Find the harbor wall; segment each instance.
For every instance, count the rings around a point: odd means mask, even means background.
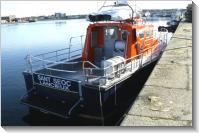
[[[176,31],[172,37],[163,55],[155,67],[134,103],[128,112],[126,113],[124,118],[120,125],[123,126],[192,126],[192,23],[181,22],[178,27]]]

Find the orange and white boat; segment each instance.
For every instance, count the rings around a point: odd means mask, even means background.
[[[112,113],[112,109],[116,107],[119,100],[117,98],[120,94],[116,93],[122,89],[124,83],[129,80],[133,75],[135,73],[156,61],[160,58],[167,44],[167,36],[166,32],[155,32],[153,25],[147,25],[142,19],[133,17],[133,11],[127,3],[116,3],[115,5],[107,6],[114,10],[113,8],[129,8],[132,15],[128,18],[116,17],[116,15],[112,18],[110,9],[107,13],[103,11],[88,17],[92,23],[88,26],[86,36],[72,37],[70,40],[69,48],[54,51],[34,56],[30,55],[26,56],[28,69],[23,72],[26,84],[27,94],[21,99],[22,103],[30,107],[31,110],[35,109],[65,118],[75,115],[98,119],[102,120],[106,116]],[[74,49],[72,43],[76,38],[81,41],[85,38],[85,43],[82,45],[83,49]]]

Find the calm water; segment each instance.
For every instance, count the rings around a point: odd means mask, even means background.
[[[20,104],[20,98],[25,94],[26,90],[24,81],[22,73],[25,69],[25,64],[24,57],[29,53],[36,54],[46,52],[63,48],[67,47],[68,41],[71,36],[78,36],[86,33],[86,29],[89,23],[83,19],[73,20],[51,21],[46,21],[31,23],[11,24],[1,25],[1,76],[1,115],[2,125],[33,125],[39,121],[39,119],[35,119],[32,123],[27,121],[25,117],[28,115],[28,108],[25,106]],[[165,25],[167,20],[165,19],[156,19],[152,21],[150,19],[150,23],[153,23],[156,27],[156,29],[158,25]]]

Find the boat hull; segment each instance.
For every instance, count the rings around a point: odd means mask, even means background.
[[[134,101],[136,97],[139,93],[156,63],[157,63],[158,59],[140,69],[125,79],[123,79],[115,85],[111,86],[107,88],[101,88],[94,86],[82,85],[82,100],[79,101],[79,93],[69,93],[47,87],[39,85],[33,85],[33,77],[31,73],[25,72],[23,74],[25,79],[27,91],[28,92],[26,96],[21,99],[22,103],[30,107],[32,113],[32,109],[40,110],[42,112],[52,114],[60,117],[67,118],[74,117],[72,116],[79,117],[84,117],[89,119],[93,119],[100,120],[104,124],[106,120],[108,121],[118,114],[122,115],[121,111],[122,112],[128,109],[128,106]]]

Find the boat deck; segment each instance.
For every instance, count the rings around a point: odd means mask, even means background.
[[[67,79],[78,81],[84,81],[85,77],[83,75],[82,62],[80,62],[80,58],[72,61],[70,62],[76,62],[78,63],[66,64],[59,64],[47,67],[44,68],[37,71],[35,71],[35,73],[39,73],[41,74],[53,76],[62,78]]]
[[[81,81],[83,85],[84,84],[92,85],[96,86],[100,85],[103,88],[107,88],[107,87],[117,83],[127,78],[137,70],[140,68],[140,64],[141,63],[142,64],[141,66],[145,66],[146,65],[157,58],[159,56],[155,54],[151,57],[153,58],[145,57],[141,58],[143,59],[136,59],[130,63],[126,64],[124,73],[120,73],[119,71],[112,74],[114,75],[111,79],[111,75],[106,75],[103,70],[103,69],[88,69],[84,71],[82,67],[83,65],[81,59],[82,58],[80,58],[70,61],[71,63],[66,62],[66,64],[62,63],[63,64],[50,65],[52,66],[45,67],[39,70],[35,71],[35,73],[40,74],[57,77],[73,81]],[[115,75],[118,75],[118,72],[119,72],[119,76],[119,77]]]

